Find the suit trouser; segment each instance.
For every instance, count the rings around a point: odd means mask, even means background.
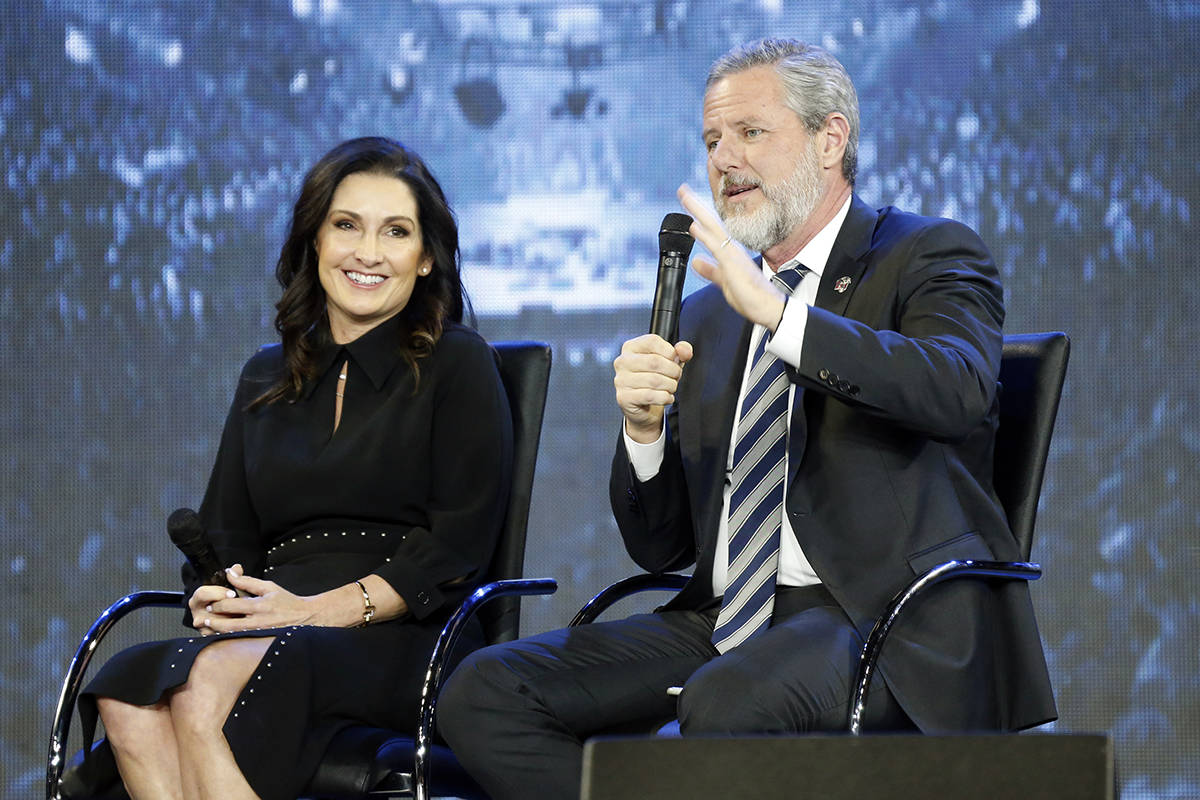
[[[710,642],[719,607],[655,613],[553,631],[481,650],[467,657],[446,683],[438,702],[438,727],[462,763],[495,800],[578,798],[583,744],[589,736],[640,727],[645,732],[678,715],[682,734],[784,733],[845,730],[855,666],[863,643],[849,619],[822,586],[778,589],[771,626],[722,656]],[[873,682],[864,729],[901,730],[914,728],[881,679]],[[684,686],[678,701],[665,690],[672,686]]]

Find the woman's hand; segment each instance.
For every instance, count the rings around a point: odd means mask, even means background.
[[[220,617],[220,612],[213,611],[213,605],[219,601],[238,597],[235,591],[223,586],[206,584],[197,588],[188,601],[188,606],[192,616],[194,628],[203,636],[211,635],[216,632],[210,625],[212,617]],[[239,570],[241,565],[236,565]]]
[[[243,595],[239,597],[233,590],[216,586],[204,586],[197,590],[189,602],[196,628],[203,634],[284,627],[293,625],[330,624],[321,620],[321,604],[314,602],[314,597],[300,596],[288,591],[272,581],[263,580],[244,575],[240,563],[226,569],[226,575],[231,585]]]
[[[201,586],[189,601],[195,627],[202,635],[303,625],[338,627],[356,627],[363,622],[363,606],[362,591],[353,583],[311,596],[296,595],[273,582],[244,575],[240,563],[225,570],[230,583],[242,596],[223,586]],[[363,579],[378,607],[376,619],[380,621],[402,615],[407,609],[402,599],[379,577],[372,575]]]

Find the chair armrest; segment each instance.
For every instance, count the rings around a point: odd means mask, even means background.
[[[690,580],[690,576],[671,573],[664,574],[640,574],[619,581],[604,589],[587,602],[568,624],[568,627],[591,623],[610,607],[623,598],[642,592],[659,590],[678,591]]]
[[[514,579],[494,581],[481,586],[468,596],[446,622],[434,646],[422,687],[419,703],[418,727],[415,741],[414,778],[416,800],[427,800],[428,757],[432,744],[432,736],[435,720],[436,697],[439,690],[445,665],[466,624],[483,604],[500,597],[516,595],[524,596],[553,594],[557,589],[557,583],[554,579],[543,578],[539,579]]]
[[[84,674],[99,644],[117,622],[134,610],[144,607],[180,607],[185,599],[182,591],[155,591],[151,590],[131,593],[118,600],[100,614],[83,637],[66,672],[53,720],[48,754],[46,788],[48,800],[57,800],[61,791],[60,783],[65,764],[65,748],[71,720],[77,699],[82,686]]]
[[[913,580],[909,585],[894,596],[874,625],[864,645],[856,675],[847,725],[850,735],[860,735],[867,695],[883,645],[893,626],[912,600],[929,588],[947,580],[963,577],[982,577],[1031,581],[1040,578],[1043,573],[1039,564],[1026,562],[1006,562],[979,560],[954,560],[935,566]]]

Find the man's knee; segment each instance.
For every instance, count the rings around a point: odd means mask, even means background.
[[[681,732],[685,735],[778,732],[789,730],[793,727],[789,721],[793,716],[785,687],[750,672],[743,663],[723,663],[721,658],[702,668],[687,682],[679,699],[679,719]]]
[[[518,693],[514,676],[503,664],[503,644],[478,650],[463,659],[444,683],[439,693],[437,705],[438,729],[448,738],[459,732],[468,730],[479,723],[480,711],[502,709],[508,704],[506,699]]]

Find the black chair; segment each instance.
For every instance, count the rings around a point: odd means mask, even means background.
[[[1004,338],[1000,374],[1000,416],[994,454],[994,487],[1008,519],[1024,562],[1002,562],[975,560],[949,561],[929,569],[894,596],[874,626],[865,643],[855,679],[847,728],[852,735],[860,735],[866,697],[887,635],[909,604],[927,589],[947,580],[962,577],[1031,580],[1041,577],[1040,565],[1027,562],[1031,552],[1036,512],[1069,357],[1070,339],[1064,332],[1010,335]],[[678,590],[689,580],[686,574],[636,575],[607,587],[582,608],[569,625],[589,624],[614,603],[634,593],[653,590]]]
[[[344,800],[375,797],[424,799],[433,794],[486,800],[486,795],[457,763],[449,749],[433,743],[434,703],[448,658],[465,623],[478,613],[488,645],[518,638],[520,596],[553,593],[558,585],[551,579],[522,579],[529,508],[551,365],[551,347],[538,342],[499,342],[494,345],[500,357],[500,372],[512,410],[514,431],[514,465],[509,506],[488,574],[490,582],[478,588],[447,621],[431,655],[422,692],[416,734],[361,726],[348,727],[333,740],[304,794],[317,800]],[[114,770],[110,787],[96,787],[94,776],[84,781],[76,765],[64,773],[64,758],[69,726],[87,667],[98,644],[116,622],[135,609],[148,606],[180,608],[185,600],[182,591],[143,591],[127,595],[102,612],[84,637],[67,671],[53,722],[49,746],[46,791],[47,799],[126,797]],[[86,785],[103,792],[88,794],[79,787]]]

